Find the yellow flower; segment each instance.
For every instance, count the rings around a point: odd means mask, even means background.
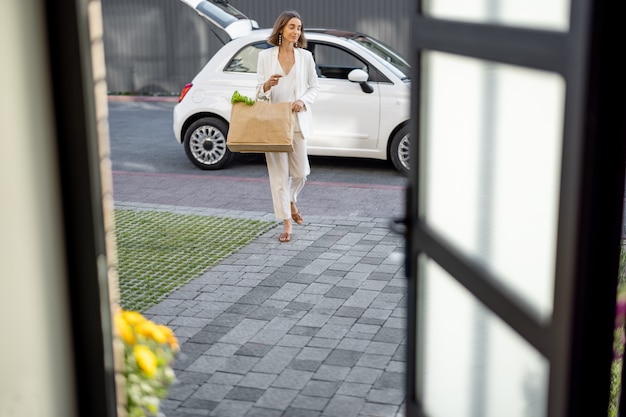
[[[117,330],[120,336],[125,343],[129,345],[134,345],[136,340],[135,341],[135,336],[131,326],[123,319],[121,315],[117,314],[114,318],[114,322]]]
[[[137,312],[131,311],[125,311],[121,313],[123,318],[129,325],[134,326],[135,326],[146,321],[147,320],[144,316]]]
[[[157,368],[157,359],[155,355],[147,346],[143,345],[138,345],[134,347],[133,351],[135,359],[139,367],[148,377],[152,377],[156,374]]]
[[[167,342],[167,338],[166,334],[162,331],[160,326],[151,321],[145,321],[137,326],[136,329],[137,333],[147,338],[155,341],[160,344],[163,344]]]
[[[166,338],[167,342],[172,350],[178,350],[179,344],[178,346],[178,341],[173,331],[168,327],[163,325],[159,325],[160,330],[162,331]]]

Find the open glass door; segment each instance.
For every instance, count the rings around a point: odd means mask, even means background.
[[[573,0],[534,1],[492,0],[432,0],[417,3],[413,23],[414,66],[412,114],[415,143],[407,207],[407,271],[409,279],[408,408],[408,416],[449,417],[601,416],[607,413],[620,232],[624,191],[624,83],[613,66],[618,64],[619,12],[609,1]]]

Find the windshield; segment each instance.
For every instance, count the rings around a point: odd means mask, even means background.
[[[401,73],[401,78],[405,80],[410,79],[411,69],[409,63],[396,52],[388,46],[372,38],[363,35],[359,35],[351,39],[356,42],[357,42],[365,48],[389,64]]]

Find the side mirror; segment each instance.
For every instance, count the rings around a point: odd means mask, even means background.
[[[373,87],[368,84],[367,81],[370,75],[365,71],[361,69],[353,69],[348,75],[348,81],[359,83],[363,92],[369,94],[373,92]]]
[[[352,82],[363,83],[368,81],[369,75],[367,72],[361,69],[353,69],[348,75],[348,80]]]

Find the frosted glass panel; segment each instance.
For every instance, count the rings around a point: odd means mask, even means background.
[[[435,52],[425,53],[423,136],[420,166],[424,206],[419,210],[423,219],[449,241],[486,268],[547,321],[552,312],[561,152],[564,97],[564,82],[557,74],[497,64]]]
[[[419,386],[424,386],[423,394],[417,393],[424,406],[425,414],[431,417],[530,417],[539,417],[547,415],[546,408],[549,368],[549,362],[514,331],[481,304],[464,288],[433,261],[424,257],[420,260],[421,284],[420,313],[423,340],[417,349],[423,353]]]
[[[569,27],[570,2],[566,0],[426,0],[424,9],[426,15],[438,18],[483,23],[490,23],[537,29],[567,31]]]

